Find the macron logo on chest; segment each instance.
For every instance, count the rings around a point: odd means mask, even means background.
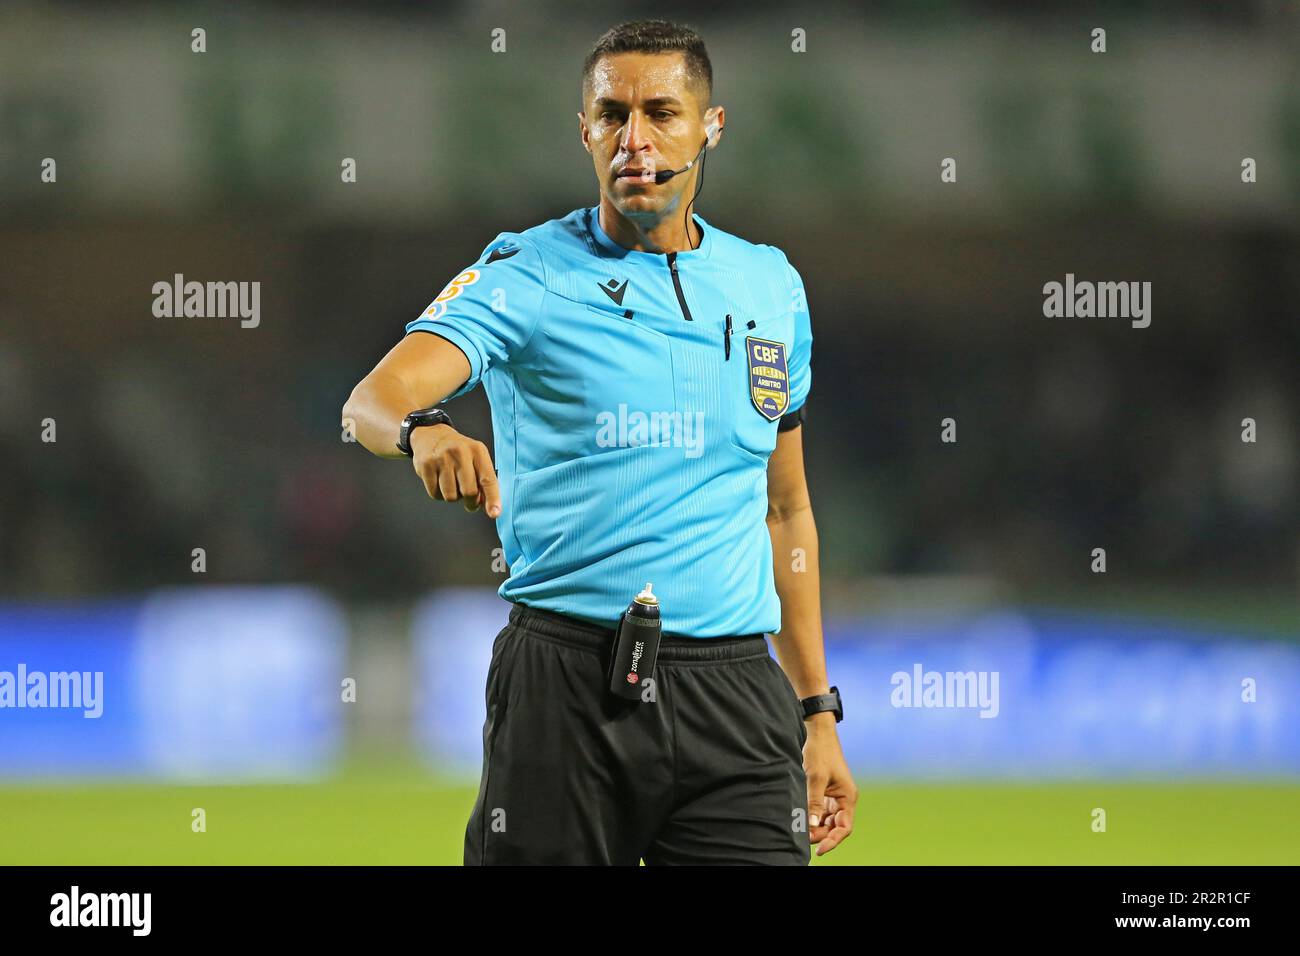
[[[629,284],[629,280],[625,279],[620,283],[616,280],[611,278],[604,283],[597,284],[603,293],[617,305],[622,306],[625,294]]]

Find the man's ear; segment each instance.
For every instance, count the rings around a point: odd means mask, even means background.
[[[585,115],[584,111],[578,111],[577,115],[580,123],[580,140],[585,150],[590,154],[589,138],[587,126],[585,119]]]
[[[721,137],[725,120],[725,113],[722,106],[712,108],[706,112],[706,130],[713,128],[708,140],[708,148],[712,149],[716,147]]]

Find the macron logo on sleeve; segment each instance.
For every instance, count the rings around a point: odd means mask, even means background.
[[[490,264],[496,261],[506,259],[515,255],[520,251],[520,247],[508,244],[506,244],[492,251],[486,259],[485,264]]]

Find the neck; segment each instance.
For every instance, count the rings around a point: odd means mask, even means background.
[[[620,212],[607,197],[602,195],[599,208],[600,227],[613,241],[630,250],[662,254],[697,249],[702,241],[702,234],[692,215],[687,222],[679,201],[661,214],[641,216],[629,216]]]

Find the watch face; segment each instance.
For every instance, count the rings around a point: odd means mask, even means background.
[[[450,424],[450,418],[446,413],[439,409],[431,409],[415,413],[412,413],[411,420],[413,425],[421,425],[421,426],[444,423]]]
[[[453,427],[450,417],[445,411],[435,408],[414,411],[408,414],[403,421],[399,431],[398,447],[405,454],[409,456],[414,455],[410,446],[410,433],[416,428],[423,426],[438,424],[446,424]]]

